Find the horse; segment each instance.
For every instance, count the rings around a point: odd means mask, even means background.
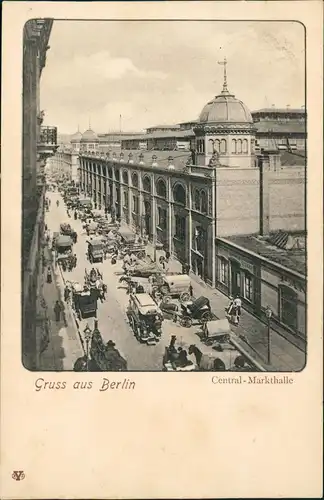
[[[195,356],[197,365],[200,371],[227,371],[224,362],[219,358],[210,357],[209,355],[203,354],[200,350],[194,343],[189,346],[188,353],[189,355],[194,354]]]

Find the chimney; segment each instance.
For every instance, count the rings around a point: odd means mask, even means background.
[[[259,160],[260,177],[259,210],[259,227],[260,235],[264,236],[270,233],[270,208],[269,185],[270,161],[270,154],[263,154]]]

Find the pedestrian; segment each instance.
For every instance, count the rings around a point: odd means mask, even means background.
[[[229,306],[225,309],[228,317],[232,324],[236,326],[238,325],[237,314],[237,308],[234,304],[234,301],[232,297]]]
[[[137,258],[133,252],[132,252],[130,256],[130,258],[131,264],[135,264],[137,262]]]
[[[74,268],[76,268],[77,264],[77,256],[78,255],[74,254],[73,261]]]
[[[66,286],[64,290],[64,298],[65,302],[69,303],[67,302],[69,302],[70,294],[70,290],[68,286]]]
[[[131,263],[131,259],[129,254],[127,251],[126,253],[123,260],[123,267],[124,271],[127,271]]]
[[[48,284],[52,283],[52,277],[51,270],[50,266],[48,266],[47,271],[47,283],[50,283]]]
[[[241,313],[242,303],[241,299],[239,295],[236,295],[235,300],[234,298],[233,304],[236,310],[236,323],[239,324]]]
[[[186,262],[182,264],[182,274],[189,274],[190,268],[190,267]]]
[[[190,297],[193,297],[193,288],[191,282],[189,286],[189,291]]]
[[[61,311],[62,309],[59,301],[57,300],[54,307],[55,318],[56,322],[59,322],[60,320],[61,315]]]
[[[168,263],[169,260],[171,255],[169,251],[166,251],[165,254],[165,258]]]

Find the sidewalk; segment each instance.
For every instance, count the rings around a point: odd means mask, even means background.
[[[44,351],[40,354],[39,369],[43,371],[60,371],[73,370],[73,366],[76,359],[84,354],[82,348],[73,320],[68,307],[64,303],[65,309],[59,322],[55,322],[54,305],[57,300],[62,300],[63,283],[58,266],[55,272],[52,267],[52,276],[53,280],[51,284],[46,282],[45,276],[47,267],[45,267],[43,278],[42,296],[43,296],[47,319],[48,331],[48,341],[47,346]],[[49,262],[50,254],[48,248],[45,249],[47,260]]]
[[[256,360],[270,371],[300,371],[304,366],[306,357],[305,353],[293,345],[287,340],[275,331],[271,329],[271,348],[272,358],[270,367],[266,366],[267,352],[267,326],[251,314],[243,310],[238,327],[231,327],[234,334],[238,336],[243,335],[247,340],[247,342],[239,341],[240,345]],[[221,319],[225,317],[225,307],[228,306],[229,300],[224,294],[208,285],[195,274],[190,273],[193,289],[193,293],[195,297],[206,296],[210,301],[213,311],[217,317]],[[181,272],[182,268],[181,263],[173,257],[169,262],[169,272]],[[154,251],[153,246],[150,242],[147,246],[147,254],[153,258]],[[157,251],[157,260],[164,252]]]

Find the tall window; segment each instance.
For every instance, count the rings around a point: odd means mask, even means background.
[[[220,152],[224,154],[224,152],[225,154],[227,149],[226,146],[226,140],[224,139],[221,140],[220,148]]]
[[[204,254],[206,246],[206,242],[207,238],[206,232],[203,227],[199,226],[195,228],[194,232],[193,247],[194,249],[202,254]]]
[[[163,230],[167,229],[166,228],[167,218],[167,211],[164,209],[160,207],[158,207],[158,227]]]
[[[231,151],[234,155],[235,154],[237,153],[237,144],[235,139],[232,139],[232,144]]]
[[[166,197],[166,186],[165,182],[161,179],[157,181],[156,188],[157,195],[165,199]]]
[[[183,240],[185,240],[186,226],[186,220],[184,217],[177,215],[175,217],[175,235],[178,239]]]
[[[207,213],[207,195],[205,191],[203,189],[201,192],[201,212],[205,214]]]
[[[220,140],[218,139],[216,139],[214,143],[215,147],[215,151],[219,153],[220,151]]]
[[[214,143],[213,139],[209,139],[208,142],[208,153],[211,153],[211,155],[214,151]]]
[[[243,153],[246,154],[248,153],[248,141],[249,140],[245,139],[243,141]]]
[[[137,173],[133,173],[132,178],[132,184],[134,187],[138,187],[138,177]]]
[[[284,285],[280,285],[280,318],[283,323],[294,330],[298,329],[297,328],[297,293],[292,289]]]
[[[117,169],[115,169],[115,179],[119,181],[120,179],[120,171]]]
[[[128,193],[126,192],[123,193],[124,199],[124,206],[126,206],[127,208],[128,204]]]
[[[183,205],[187,204],[186,203],[186,193],[185,189],[181,184],[177,184],[174,188],[173,192],[174,200],[174,201]]]
[[[238,139],[237,144],[237,153],[240,154],[242,153],[242,140],[240,139]]]
[[[127,171],[123,171],[123,182],[126,184],[128,184],[128,173]]]
[[[244,276],[244,291],[243,289],[244,297],[245,299],[252,302],[253,300],[253,278],[251,274],[249,273],[245,273]]]
[[[219,281],[224,284],[227,285],[228,285],[228,262],[226,259],[222,258],[220,258],[219,263]]]
[[[143,187],[143,190],[147,192],[151,192],[151,181],[149,177],[147,176],[146,175],[143,179],[142,183]]]
[[[133,195],[133,212],[137,214],[139,213],[139,200],[137,196],[135,195]]]
[[[195,190],[194,201],[195,209],[198,210],[200,210],[200,193],[198,189]]]

